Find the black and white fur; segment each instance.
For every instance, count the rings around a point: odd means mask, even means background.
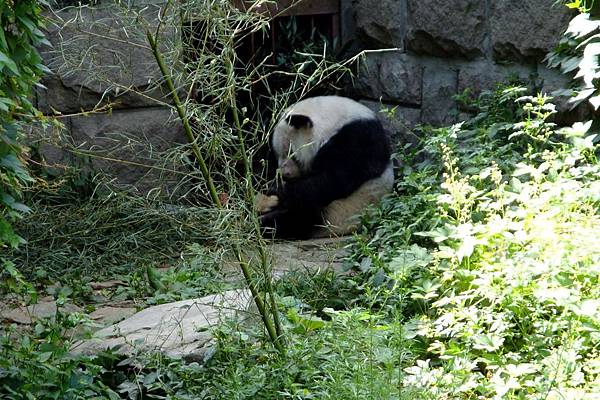
[[[275,238],[304,238],[319,236],[347,234],[355,229],[356,223],[353,217],[367,206],[380,200],[382,196],[391,191],[393,184],[393,173],[389,140],[376,116],[370,109],[351,99],[335,96],[321,96],[306,99],[295,104],[286,110],[275,128],[272,138],[272,148],[276,156],[283,183],[276,186],[269,197],[263,196],[257,210],[263,213],[261,220],[264,227],[274,229]]]

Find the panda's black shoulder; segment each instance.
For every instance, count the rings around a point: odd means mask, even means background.
[[[341,126],[338,130],[318,151],[313,162],[313,169],[338,168],[342,166],[354,165],[364,170],[369,179],[380,175],[388,166],[391,155],[391,147],[389,138],[378,118],[359,118],[350,120]]]

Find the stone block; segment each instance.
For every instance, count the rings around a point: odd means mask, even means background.
[[[494,60],[541,60],[550,49],[557,44],[562,34],[565,30],[573,14],[565,7],[554,0],[495,0],[490,3],[490,26],[493,54]]]
[[[553,92],[563,89],[568,89],[571,85],[571,78],[562,73],[557,69],[550,69],[540,64],[537,68],[537,72],[539,84],[538,90],[550,96],[553,96]]]
[[[394,147],[401,144],[414,142],[416,138],[413,132],[413,128],[417,125],[421,123],[421,110],[418,108],[411,108],[399,106],[391,104],[386,104],[374,101],[362,100],[361,103],[375,112],[382,124],[384,128],[389,134]]]
[[[419,59],[399,51],[388,51],[368,53],[362,63],[353,90],[358,96],[407,105],[417,106],[421,104],[422,92],[421,86],[423,69]]]
[[[406,17],[406,5],[405,1],[384,0],[353,0],[352,4],[354,11],[354,15],[356,26],[356,32],[359,38],[366,48],[370,49],[383,48],[397,48],[402,49],[405,35]]]
[[[158,305],[147,308],[116,324],[107,327],[95,333],[93,340],[77,342],[72,346],[71,351],[76,354],[95,354],[108,349],[113,349],[120,354],[134,354],[138,352],[162,352],[173,358],[182,358],[190,362],[203,362],[215,351],[211,329],[224,321],[235,318],[239,321],[247,321],[252,300],[248,290],[238,289],[199,298]]]
[[[54,319],[58,309],[55,299],[43,298],[37,303],[26,307],[20,305],[14,308],[6,305],[0,305],[0,320],[5,320],[21,324],[32,324],[39,320],[48,319]],[[74,304],[67,303],[61,306],[61,312],[68,314],[71,313],[79,313],[83,310]]]
[[[40,50],[45,63],[54,72],[42,80],[47,89],[39,89],[37,94],[39,110],[47,114],[76,112],[85,109],[89,110],[96,106],[111,103],[113,108],[134,107],[156,105],[166,100],[165,92],[157,83],[161,80],[161,75],[145,37],[145,33],[140,22],[136,22],[133,15],[118,14],[115,4],[95,7],[69,8],[55,12],[51,15],[46,34],[52,46]],[[164,48],[172,49],[176,40],[173,29],[167,29],[161,39]],[[147,6],[144,16],[150,21],[155,20],[158,7]]]
[[[140,192],[146,193],[154,188],[159,187],[166,190],[172,187],[178,179],[176,175],[162,171],[160,162],[165,160],[160,157],[161,153],[170,149],[176,144],[186,142],[182,126],[179,120],[172,117],[170,109],[166,108],[145,108],[141,109],[116,111],[110,114],[93,114],[89,116],[77,116],[71,118],[71,132],[74,144],[84,150],[92,152],[97,157],[91,157],[92,168],[97,171],[102,171],[115,178],[114,183],[126,189],[135,188]]]
[[[540,92],[552,97],[551,102],[556,105],[558,111],[552,121],[561,126],[571,125],[578,121],[584,121],[593,118],[593,114],[592,109],[588,102],[583,102],[573,109],[573,104],[569,102],[570,97],[556,93],[554,92],[564,89],[568,89],[571,84],[571,79],[556,69],[550,69],[541,65],[538,68],[538,86],[536,89]]]
[[[50,175],[59,176],[65,172],[71,167],[77,164],[76,159],[73,155],[64,148],[65,138],[70,137],[70,121],[66,119],[61,121],[57,120],[50,120],[43,124],[39,122],[29,125],[25,130],[28,145],[33,149],[34,157],[39,159],[40,164]]]
[[[510,78],[518,78],[524,81],[528,81],[536,73],[534,65],[521,65],[517,64],[507,65],[499,65],[489,61],[477,61],[473,62],[463,63],[458,65],[458,93],[463,93],[465,89],[470,89],[474,95],[479,95],[482,91],[494,89],[498,84],[506,81]]]
[[[421,54],[427,54],[442,57],[465,57],[471,59],[484,54],[484,44],[486,33],[486,2],[478,0],[455,0],[442,2],[433,0],[408,0],[408,26],[406,42],[406,48]]]
[[[435,126],[446,126],[457,122],[458,112],[457,102],[453,97],[458,93],[458,69],[446,63],[432,62],[426,65],[424,69],[423,82],[423,101],[421,114],[422,122],[428,124]]]

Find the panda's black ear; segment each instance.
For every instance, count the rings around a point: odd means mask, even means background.
[[[296,129],[307,128],[312,128],[313,124],[312,120],[308,116],[300,114],[292,114],[288,116],[286,120],[288,124]]]

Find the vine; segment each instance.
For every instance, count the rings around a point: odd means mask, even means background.
[[[574,77],[575,84],[573,90],[568,90],[568,94],[573,96],[570,101],[574,107],[587,100],[597,110],[600,106],[600,83],[598,79],[600,72],[600,1],[592,0],[573,0],[564,2],[565,6],[571,9],[576,9],[579,13],[570,22],[568,27],[558,45],[546,58],[548,65],[553,68],[560,68],[561,72]]]
[[[28,207],[19,202],[22,186],[32,180],[26,169],[26,149],[21,140],[24,123],[31,122],[37,111],[31,100],[32,89],[47,70],[37,49],[40,45],[49,44],[41,30],[42,24],[41,7],[48,4],[42,0],[6,0],[0,3],[0,76],[0,248],[16,246],[24,240],[14,232],[11,224],[24,213],[29,211]]]

